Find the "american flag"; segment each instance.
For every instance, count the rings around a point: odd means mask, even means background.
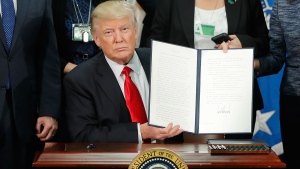
[[[277,74],[258,78],[259,85],[262,95],[264,103],[264,109],[257,111],[256,123],[253,135],[253,138],[258,139],[262,139],[268,143],[271,147],[274,152],[278,155],[282,155],[284,153],[283,150],[280,130],[279,111],[279,104],[280,86],[283,69]],[[269,21],[274,0],[260,0],[264,11],[266,21],[269,29]]]

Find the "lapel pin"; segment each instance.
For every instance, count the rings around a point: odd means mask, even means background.
[[[237,0],[228,0],[229,5],[230,4],[234,4]]]

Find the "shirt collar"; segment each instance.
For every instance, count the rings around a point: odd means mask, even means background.
[[[133,71],[134,72],[139,75],[140,75],[141,68],[141,64],[137,54],[135,50],[134,53],[134,54],[132,58],[127,65],[121,65],[111,60],[106,56],[105,57],[105,58],[107,61],[109,65],[113,71],[116,77],[120,76],[122,71],[125,66],[126,66],[130,67]]]

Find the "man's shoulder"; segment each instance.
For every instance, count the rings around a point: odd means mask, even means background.
[[[136,48],[135,50],[139,57],[141,55],[144,56],[150,56],[151,54],[151,48]]]
[[[145,47],[139,47],[141,48],[137,48],[134,50],[141,52],[146,52],[151,51],[151,48]]]

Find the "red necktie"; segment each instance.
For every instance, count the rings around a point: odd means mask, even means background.
[[[125,74],[126,78],[125,77],[124,90],[125,94],[126,104],[130,112],[132,122],[137,122],[142,124],[148,121],[147,120],[145,109],[143,104],[142,99],[138,90],[136,86],[131,79],[131,78],[129,75],[132,70],[129,67],[125,66],[122,72],[122,74]]]

